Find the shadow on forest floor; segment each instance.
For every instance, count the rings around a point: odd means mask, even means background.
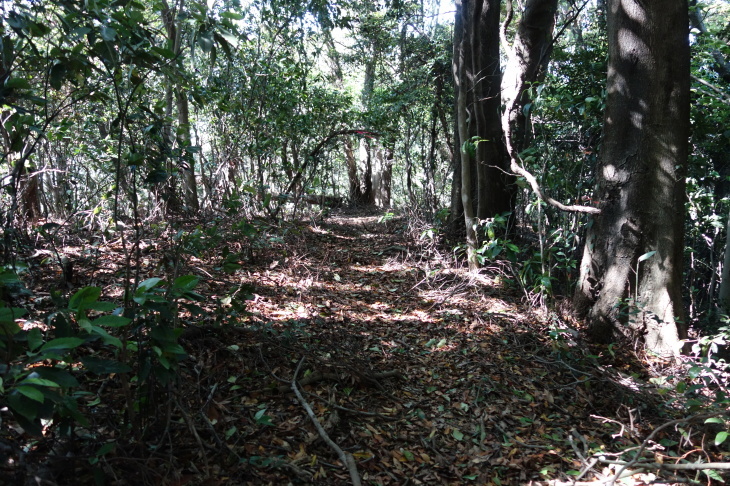
[[[317,432],[290,386],[296,369],[302,394],[331,440],[353,458],[363,484],[535,484],[567,480],[585,467],[585,458],[600,450],[615,451],[637,444],[657,426],[671,419],[671,412],[648,382],[649,370],[628,352],[611,354],[583,343],[576,321],[558,311],[538,312],[521,304],[521,293],[502,286],[498,275],[470,275],[410,238],[406,220],[380,221],[380,216],[339,213],[323,222],[294,224],[232,273],[221,272],[221,246],[166,267],[163,261],[172,241],[165,237],[146,243],[139,269],[142,278],[191,273],[201,278],[203,317],[182,316],[180,342],[189,357],[180,363],[180,376],[171,386],[151,386],[138,411],[144,429],[130,432],[119,377],[87,377],[81,386],[90,393],[80,408],[91,424],[77,430],[74,441],[61,441],[53,424],[47,426],[44,438],[30,438],[8,428],[0,438],[5,484],[33,483],[32,474],[51,484],[273,484],[347,485],[351,478],[334,451]],[[120,295],[120,273],[126,261],[117,241],[96,246],[97,257],[77,255],[77,286],[98,285],[104,296]],[[26,302],[41,315],[47,305],[43,286],[58,277],[48,268],[36,272],[35,300]],[[115,444],[100,458],[96,452],[106,443]],[[250,295],[243,313],[239,296]],[[243,242],[228,240],[220,243],[231,248]],[[662,438],[675,438],[670,428]],[[600,467],[583,478],[594,478]]]

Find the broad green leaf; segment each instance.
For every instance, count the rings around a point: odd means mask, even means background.
[[[206,53],[210,53],[214,47],[213,33],[209,31],[203,31],[198,33],[197,42],[201,49]]]
[[[86,368],[91,372],[98,375],[104,375],[114,373],[126,373],[131,371],[131,368],[126,364],[115,360],[111,360],[94,357],[85,357],[80,359],[85,368]]]
[[[43,343],[43,335],[41,332],[41,330],[35,327],[28,332],[28,350],[34,351],[40,347]]]
[[[41,348],[41,352],[45,351],[54,350],[74,349],[84,343],[83,339],[72,337],[64,337],[55,339],[44,344]]]
[[[30,378],[30,377],[23,380],[19,385],[36,385],[53,388],[59,388],[60,386],[59,384],[51,380],[46,379],[42,378]]]
[[[97,287],[84,287],[74,294],[69,301],[69,309],[76,311],[86,308],[91,304],[97,301],[101,295],[101,288]]]
[[[114,336],[110,335],[107,331],[102,328],[98,326],[92,326],[91,331],[95,334],[101,337],[104,343],[107,344],[112,345],[120,349],[124,346],[123,345],[120,339]]]
[[[142,292],[146,292],[159,285],[163,282],[163,279],[155,277],[146,280],[142,282],[138,285],[137,292],[137,296]]]
[[[102,25],[100,34],[103,39],[108,42],[112,41],[116,38],[117,34],[116,30],[111,27],[104,25]]]
[[[175,56],[174,52],[168,49],[156,46],[154,46],[150,48],[154,52],[167,59],[173,59],[176,57]]]
[[[8,78],[4,83],[6,88],[23,89],[30,89],[31,87],[30,83],[28,80],[20,78]]]
[[[18,319],[27,313],[26,309],[18,308],[12,308],[4,307],[0,309],[0,323],[14,323],[15,320]]]
[[[233,48],[238,47],[239,42],[239,38],[233,34],[229,32],[222,29],[220,29],[220,34],[222,38],[232,46],[235,47]]]
[[[78,387],[79,383],[75,377],[69,372],[55,367],[45,366],[33,367],[33,374],[30,376],[37,375],[43,378],[52,381],[62,387],[69,388]]]
[[[221,13],[221,17],[224,18],[235,20],[241,20],[245,17],[244,16],[240,14],[233,12],[228,11]]]
[[[97,457],[105,455],[114,450],[116,446],[116,442],[108,442],[106,443],[100,447],[96,454]]]
[[[186,290],[192,290],[198,283],[200,278],[193,275],[185,275],[177,278],[173,283],[173,289]]]
[[[109,312],[117,309],[117,305],[111,302],[94,302],[84,307],[87,309],[102,312]]]
[[[21,416],[31,421],[37,418],[38,412],[38,406],[36,400],[30,401],[24,399],[25,395],[16,388],[8,396],[8,404],[13,412],[17,416]]]
[[[18,392],[31,399],[39,403],[44,403],[44,396],[42,392],[36,388],[31,386],[24,386],[22,385],[15,388]]]
[[[717,434],[714,441],[715,445],[719,446],[720,445],[726,441],[729,435],[727,431],[721,431],[717,433]]]
[[[453,429],[452,431],[452,435],[457,441],[461,441],[464,437],[464,434],[458,429]]]
[[[117,327],[122,327],[127,325],[132,322],[132,319],[120,316],[112,315],[106,315],[98,318],[93,321],[93,324],[98,326]]]

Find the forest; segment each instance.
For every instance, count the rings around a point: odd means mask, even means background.
[[[578,485],[723,484],[730,474],[730,0],[552,0],[1,0],[0,13],[0,485],[419,485]]]

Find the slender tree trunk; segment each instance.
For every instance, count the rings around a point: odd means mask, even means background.
[[[558,0],[527,0],[517,30],[503,78],[503,95],[506,107],[502,124],[504,130],[510,130],[513,148],[519,153],[529,145],[531,135],[529,109],[525,109],[530,102],[529,88],[544,75],[552,49],[552,37],[554,29]]]
[[[470,142],[468,105],[467,101],[469,88],[468,84],[467,65],[471,55],[470,37],[466,31],[465,27],[468,23],[470,12],[469,0],[456,0],[456,11],[453,65],[456,96],[456,112],[457,138],[461,145],[455,149],[460,151],[461,184],[460,193],[466,231],[467,259],[470,271],[476,271],[479,267],[476,250],[478,243],[476,229],[477,221],[472,196],[474,182],[472,178],[472,165],[475,153],[468,141]]]
[[[199,205],[195,172],[195,163],[194,154],[188,153],[186,148],[191,146],[191,130],[188,98],[186,93],[182,88],[174,86],[174,81],[168,78],[166,90],[167,108],[167,115],[171,116],[172,100],[174,96],[178,124],[177,137],[177,145],[185,164],[180,164],[185,202],[188,210],[194,212],[199,211]],[[180,4],[175,9],[171,9],[166,0],[162,0],[162,7],[161,14],[172,52],[179,58],[182,53],[182,34],[176,18],[177,12],[184,7],[184,0],[180,0]],[[167,134],[168,142],[172,140],[172,133],[168,130]],[[183,61],[178,58],[179,63]]]
[[[617,331],[631,331],[631,336],[642,335],[648,350],[664,355],[676,355],[686,331],[681,295],[685,185],[689,128],[689,63],[688,10],[686,1],[668,2],[646,2],[639,0],[609,0],[607,17],[609,50],[607,101],[602,158],[596,170],[597,187],[596,194],[601,203],[601,214],[595,217],[588,231],[575,300],[577,310],[588,317],[591,336],[600,343],[612,340]]]
[[[721,281],[718,294],[718,307],[723,314],[730,314],[730,235],[730,215],[728,215],[728,220],[726,228],[726,241],[724,253],[724,257],[722,270]]]

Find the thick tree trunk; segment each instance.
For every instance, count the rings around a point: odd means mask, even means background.
[[[457,0],[456,7],[453,66],[456,94],[456,150],[460,151],[459,172],[461,177],[460,194],[466,229],[469,266],[472,270],[478,267],[476,252],[478,242],[475,227],[479,220],[510,211],[514,202],[510,177],[506,175],[509,166],[502,138],[501,119],[501,79],[499,49],[499,22],[500,0]],[[458,210],[458,203],[452,200],[452,210]]]
[[[461,184],[460,193],[466,231],[467,255],[468,266],[471,271],[476,271],[479,267],[476,251],[478,243],[475,227],[477,223],[474,206],[472,199],[473,182],[472,175],[472,165],[475,152],[469,144],[471,138],[469,132],[469,116],[467,99],[469,90],[468,76],[469,68],[467,64],[471,56],[470,36],[466,28],[469,24],[468,20],[470,15],[470,0],[456,0],[456,13],[453,63],[456,98],[456,113],[457,139],[461,145],[455,149],[460,151]]]
[[[588,317],[591,337],[600,342],[610,342],[618,331],[631,331],[632,336],[643,335],[647,349],[662,355],[676,354],[686,333],[681,294],[685,184],[689,128],[689,71],[688,11],[686,1],[670,2],[645,2],[638,0],[609,0],[608,5],[608,26],[609,60],[607,89],[608,93],[602,157],[596,172],[597,185],[596,196],[601,202],[601,214],[595,217],[588,231],[575,300],[577,310]]]

